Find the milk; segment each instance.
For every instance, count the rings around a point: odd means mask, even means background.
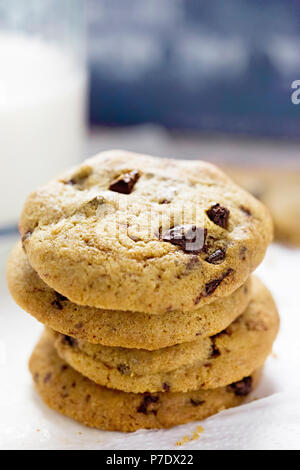
[[[29,192],[46,182],[68,166],[76,164],[82,156],[85,128],[86,75],[83,69],[77,66],[70,55],[65,54],[59,49],[40,40],[14,34],[0,33],[0,162],[1,166],[0,187],[0,231],[16,224],[25,198]]]

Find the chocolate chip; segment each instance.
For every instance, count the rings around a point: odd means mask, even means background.
[[[162,386],[163,390],[167,392],[170,391],[171,387],[171,385],[169,383],[165,382],[164,382]]]
[[[74,388],[76,387],[76,382],[72,382],[71,387]]]
[[[141,241],[141,238],[131,234],[128,234],[128,236],[132,241],[136,242]]]
[[[246,256],[247,248],[244,246],[242,246],[239,253],[240,255],[240,257],[243,261],[246,260]]]
[[[240,208],[247,216],[251,216],[252,215],[250,209],[242,205],[241,204]]]
[[[62,302],[68,300],[66,297],[57,292],[55,292],[55,298],[51,303],[52,306],[59,310],[62,310],[63,308]]]
[[[192,270],[196,265],[200,263],[200,261],[197,255],[191,255],[186,265],[186,271],[188,272]]]
[[[61,371],[64,371],[68,369],[68,365],[65,364],[61,366]]]
[[[205,261],[211,264],[219,264],[225,259],[226,255],[226,250],[221,248],[219,249],[218,249],[212,253],[206,258],[205,257]]]
[[[66,297],[61,294],[57,292],[55,292],[56,296],[57,299],[61,302],[68,300],[67,297]]]
[[[103,204],[104,202],[104,198],[101,196],[96,196],[89,201],[85,204],[89,206],[89,208],[96,209],[98,208],[98,206]]]
[[[166,199],[161,199],[160,201],[159,199],[159,204],[169,204],[172,202],[170,200]]]
[[[220,356],[220,354],[221,354],[219,349],[217,348],[216,343],[216,337],[211,337],[212,345],[211,353],[210,354],[210,358],[216,358]]]
[[[195,225],[180,225],[172,228],[165,232],[162,236],[162,241],[168,242],[181,248],[183,251],[196,254],[201,252],[204,248],[207,231],[206,229],[196,227]]]
[[[92,168],[90,167],[82,167],[84,168],[80,168],[77,173],[74,174],[68,181],[64,181],[64,184],[71,185],[80,185],[84,184],[85,180],[90,176],[92,172]]]
[[[57,300],[55,299],[52,303],[51,301],[51,305],[59,310],[62,310],[63,308],[62,304]]]
[[[132,171],[121,175],[113,181],[109,187],[110,190],[116,192],[124,194],[130,194],[132,191],[134,186],[138,180],[140,176],[140,175],[139,171],[135,170]]]
[[[78,345],[78,340],[67,335],[63,335],[62,340],[61,340],[63,344],[69,345],[69,346],[73,347]]]
[[[260,319],[256,320],[253,320],[251,319],[246,322],[246,327],[248,331],[267,331],[268,329],[267,325]]]
[[[211,208],[206,211],[208,218],[217,225],[225,229],[229,228],[228,227],[228,221],[230,212],[226,207],[222,206],[218,203],[210,207]]]
[[[203,400],[195,400],[191,398],[190,401],[191,404],[196,407],[201,405],[205,403],[205,401]]]
[[[130,373],[130,367],[128,365],[124,364],[120,364],[117,366],[117,370],[122,374],[125,375],[129,375]]]
[[[50,381],[51,377],[52,377],[52,373],[50,372],[46,374],[44,378],[44,382],[45,384]]]
[[[28,239],[32,234],[32,231],[27,231],[21,238],[22,243]]]
[[[137,412],[140,413],[147,414],[150,412],[156,413],[155,412],[155,410],[149,410],[150,405],[153,404],[157,403],[159,401],[159,397],[157,396],[145,395],[140,405],[137,409]]]
[[[249,394],[251,392],[252,388],[252,377],[250,376],[248,377],[246,377],[240,381],[234,383],[228,386],[228,388],[234,392],[236,396],[245,396]]]
[[[233,271],[230,267],[220,278],[213,280],[207,283],[206,283],[204,291],[202,294],[202,296],[206,297],[211,295],[217,288],[226,277],[230,275]]]

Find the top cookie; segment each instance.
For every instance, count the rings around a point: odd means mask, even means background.
[[[67,172],[31,194],[27,199],[20,219],[20,230],[24,247],[32,266],[47,284],[75,303],[101,308],[159,313],[175,310],[185,311],[197,308],[229,294],[239,287],[262,260],[267,246],[272,238],[272,222],[268,211],[260,202],[236,185],[213,165],[200,161],[191,161],[163,159],[116,150],[102,153],[86,161],[79,167]]]

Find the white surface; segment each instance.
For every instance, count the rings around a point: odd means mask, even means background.
[[[0,187],[0,229],[6,225],[16,223],[25,197],[38,184],[45,183],[66,167],[76,164],[82,156],[85,120],[85,95],[86,81],[85,72],[77,66],[71,57],[57,48],[41,40],[11,33],[0,33],[0,162],[5,174]]]
[[[300,251],[272,245],[262,266],[258,269],[258,273],[271,290],[277,302],[281,317],[281,330],[274,348],[275,354],[268,359],[259,389],[254,392],[255,401],[237,408],[225,411],[202,422],[204,431],[197,440],[184,445],[182,449],[264,449],[269,448],[300,449],[300,377],[299,370],[300,358],[299,335],[300,325],[299,298],[299,281]],[[4,277],[4,260],[8,253],[12,240],[1,246],[0,329],[0,449],[164,449],[181,449],[174,444],[186,434],[191,435],[199,423],[192,423],[169,430],[159,431],[141,431],[131,434],[113,433],[89,429],[47,408],[33,390],[31,379],[27,367],[28,358],[41,329],[41,325],[15,305],[8,295]]]

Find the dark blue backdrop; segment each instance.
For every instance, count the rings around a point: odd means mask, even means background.
[[[223,131],[272,136],[300,136],[300,107],[291,103],[291,83],[300,77],[300,0],[274,0],[270,1],[248,0],[88,0],[88,46],[91,77],[90,108],[90,119],[92,123],[111,125],[124,125],[148,122],[160,123],[170,128]]]

